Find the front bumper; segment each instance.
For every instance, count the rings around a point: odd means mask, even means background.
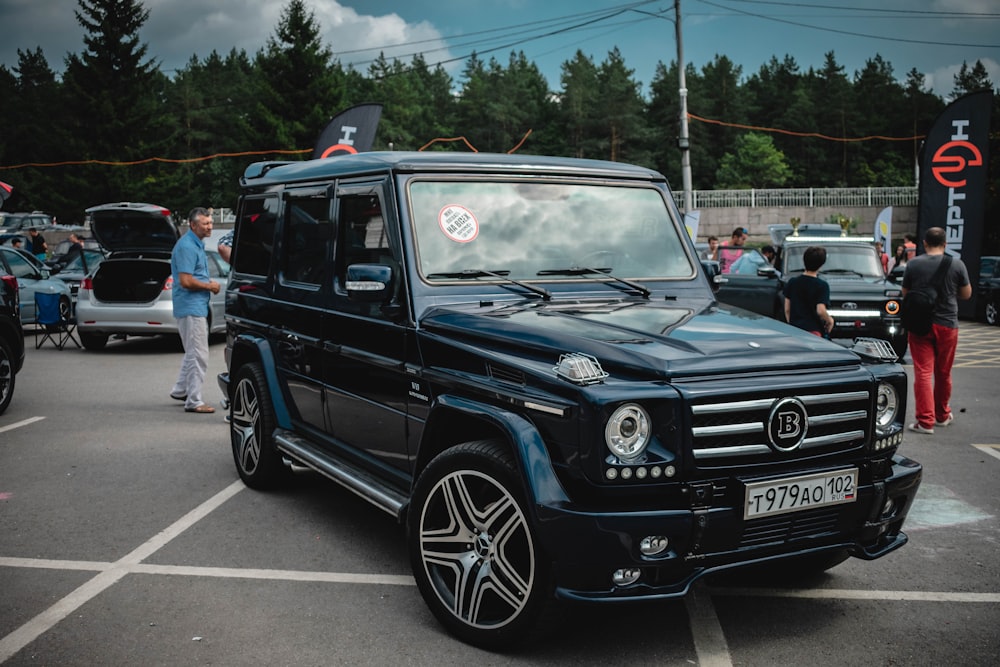
[[[857,502],[744,522],[741,504],[720,502],[704,508],[638,512],[601,513],[556,506],[538,506],[537,511],[541,538],[554,566],[557,596],[566,600],[613,601],[682,597],[694,581],[703,576],[733,568],[811,554],[841,550],[864,560],[877,559],[904,545],[908,539],[901,529],[920,483],[923,469],[918,463],[897,455],[885,463],[892,471],[878,483],[859,485]],[[669,548],[656,556],[641,555],[638,545],[646,536],[667,537]],[[612,572],[624,568],[639,568],[641,577],[629,586],[617,586],[612,583]]]

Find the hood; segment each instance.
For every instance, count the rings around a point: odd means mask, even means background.
[[[517,356],[519,346],[533,357],[549,355],[553,367],[563,353],[584,353],[596,357],[608,372],[633,373],[667,379],[705,374],[734,373],[768,374],[774,371],[859,364],[859,357],[850,350],[765,316],[707,302],[700,311],[664,302],[636,301],[606,301],[591,303],[541,303],[489,311],[468,311],[443,307],[430,311],[420,324],[425,331],[509,356]]]
[[[110,251],[133,250],[171,250],[179,237],[179,231],[174,224],[169,210],[155,205],[145,204],[122,203],[95,207],[87,209],[93,235],[102,247]]]

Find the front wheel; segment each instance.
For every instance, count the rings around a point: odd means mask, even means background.
[[[894,351],[897,355],[899,359],[903,359],[904,356],[908,348],[908,335],[905,331],[900,334],[892,338],[891,343]]]
[[[262,367],[257,363],[250,363],[240,367],[235,376],[232,393],[230,419],[231,446],[238,473],[247,486],[260,490],[270,489],[280,485],[291,473],[277,450],[273,436],[276,424],[269,388]]]
[[[510,454],[498,441],[477,441],[455,446],[436,457],[421,474],[414,490],[407,526],[407,539],[413,573],[424,600],[441,623],[455,636],[473,645],[489,649],[510,649],[538,628],[539,616],[552,604],[548,566],[527,513],[523,489]]]

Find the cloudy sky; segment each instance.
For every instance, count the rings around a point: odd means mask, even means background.
[[[599,64],[616,45],[645,91],[659,62],[668,63],[677,58],[672,0],[626,2],[615,0],[305,0],[322,29],[322,39],[344,65],[352,64],[363,73],[379,52],[403,58],[420,51],[431,65],[441,62],[456,79],[460,76],[464,58],[474,51],[486,60],[493,56],[505,64],[512,50],[519,50],[539,65],[551,88],[559,89],[560,65],[581,50]],[[951,92],[954,74],[963,62],[984,61],[995,86],[1000,86],[1000,0],[806,0],[802,1],[726,0],[682,0],[684,60],[700,68],[719,54],[728,56],[749,76],[774,56],[792,55],[802,70],[822,66],[825,54],[831,50],[850,76],[877,54],[890,63],[900,81],[913,67],[926,75],[928,84],[942,97]],[[286,0],[143,0],[151,14],[140,36],[165,72],[184,66],[194,54],[202,58],[214,50],[224,55],[233,47],[255,54],[273,34]],[[53,70],[61,71],[66,54],[84,52],[84,31],[75,18],[76,0],[0,0],[0,64],[16,67],[18,50],[42,49]]]

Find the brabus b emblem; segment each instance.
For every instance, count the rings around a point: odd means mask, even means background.
[[[772,447],[783,452],[788,452],[797,449],[805,439],[808,429],[808,414],[804,405],[798,398],[788,397],[777,402],[772,408],[768,419],[767,428],[769,441]]]

